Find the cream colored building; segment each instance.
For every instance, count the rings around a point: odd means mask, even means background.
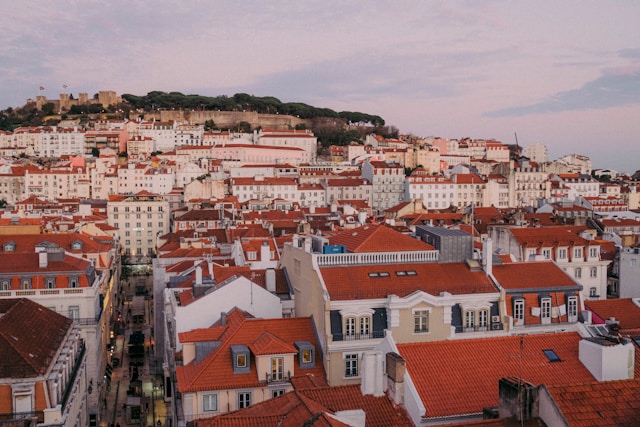
[[[371,248],[366,252],[350,252],[347,245],[334,244],[319,237],[294,236],[293,242],[285,244],[280,264],[285,268],[295,293],[296,315],[311,316],[315,319],[329,385],[355,384],[361,381],[363,354],[372,349],[388,334],[392,334],[396,342],[419,342],[476,337],[502,333],[500,310],[500,293],[480,267],[458,262],[438,264],[438,251],[426,244],[385,227],[373,230],[368,225],[344,232],[335,242],[343,241],[350,236],[361,245]]]
[[[170,217],[169,202],[161,196],[147,191],[142,191],[131,195],[110,195],[107,207],[108,224],[119,229],[119,239],[123,255],[134,257],[139,263],[150,262],[150,258],[155,254],[157,236],[167,234],[170,229]]]

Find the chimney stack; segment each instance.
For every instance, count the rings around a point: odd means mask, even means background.
[[[387,384],[387,389],[389,393],[389,396],[396,405],[404,404],[404,378],[406,370],[406,361],[398,353],[392,352],[386,353]]]
[[[491,277],[492,273],[492,267],[493,247],[491,238],[486,238],[483,240],[482,261],[482,265],[486,275]]]

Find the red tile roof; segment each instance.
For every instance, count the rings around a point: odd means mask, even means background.
[[[432,295],[438,295],[442,292],[448,292],[454,294],[489,293],[499,292],[483,271],[471,271],[465,263],[419,263],[415,264],[387,264],[326,267],[319,269],[332,301],[347,300],[384,298],[391,294],[403,297],[420,290]],[[388,273],[388,276],[371,277],[370,273]],[[402,274],[408,271],[415,272],[415,275]]]
[[[309,341],[316,349],[316,354],[320,354],[318,345],[316,341],[313,324],[310,318],[258,319],[247,319],[243,318],[233,323],[230,314],[227,318],[227,329],[221,336],[222,344],[199,362],[176,368],[177,379],[179,392],[261,387],[265,384],[259,381],[254,356],[251,355],[250,372],[245,374],[234,374],[231,353],[229,349],[231,345],[250,345],[260,338],[264,333],[268,332],[283,342],[292,344],[296,341]],[[314,368],[301,370],[298,361],[294,356],[295,374],[310,373],[320,377],[325,377],[321,359],[317,356]]]
[[[559,267],[551,261],[538,261],[536,262],[517,262],[498,265],[493,266],[493,275],[500,285],[506,290],[521,289],[546,288],[562,288],[567,287],[574,288],[579,285]]]
[[[638,399],[640,395],[640,380],[633,380],[598,382],[575,385],[560,385],[547,387],[555,403],[570,426],[575,427],[606,426],[628,426],[637,425],[640,418],[640,403]]]
[[[635,329],[640,328],[640,307],[630,298],[622,298],[620,299],[592,300],[585,301],[585,309],[592,311],[594,316],[593,323],[604,323],[605,320],[613,317],[619,321],[619,325],[622,330]]]
[[[330,245],[344,245],[348,252],[356,253],[359,252],[387,252],[412,251],[435,250],[433,246],[414,238],[398,232],[385,225],[376,225],[370,224],[345,231],[329,238]]]
[[[408,344],[398,344],[398,351],[406,361],[407,371],[426,409],[426,417],[438,417],[465,414],[482,413],[483,407],[498,406],[498,393],[499,379],[508,376],[520,377],[529,382],[536,384],[545,384],[549,386],[584,383],[594,381],[593,376],[579,360],[578,345],[581,338],[577,333],[555,333],[534,335]],[[562,362],[550,362],[543,352],[546,348],[554,350]]]
[[[371,427],[412,426],[415,425],[402,408],[394,405],[386,396],[376,397],[369,395],[362,395],[359,386],[355,385],[328,387],[295,391],[276,398],[267,400],[244,409],[207,420],[199,420],[195,422],[195,427],[235,426],[240,427],[270,427],[277,426],[281,427],[318,426],[350,426],[326,415],[342,411],[361,409],[365,412],[366,426]]]
[[[54,357],[59,350],[59,346],[69,332],[73,321],[26,298],[0,300],[0,378],[31,378],[43,375],[55,361]]]

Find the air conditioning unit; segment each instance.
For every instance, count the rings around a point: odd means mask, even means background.
[[[500,323],[500,316],[492,316],[491,319],[492,323]]]

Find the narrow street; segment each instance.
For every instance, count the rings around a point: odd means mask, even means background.
[[[121,313],[121,320],[115,329],[117,333],[109,361],[112,368],[111,379],[107,383],[106,397],[102,402],[103,415],[98,424],[103,427],[123,427],[129,425],[148,427],[164,427],[167,421],[162,377],[154,375],[155,363],[153,359],[151,327],[153,320],[151,301],[145,299],[143,304],[144,310],[144,317],[132,313],[134,302],[147,298],[136,285],[141,278],[133,277],[127,282],[123,282],[121,305],[115,309]],[[150,290],[151,279],[147,277],[146,294],[150,298],[152,294]]]

